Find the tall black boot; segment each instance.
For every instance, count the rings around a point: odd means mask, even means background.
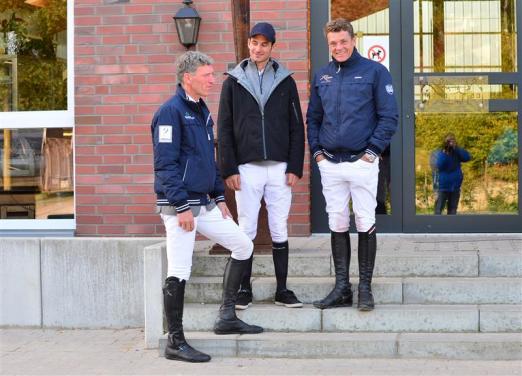
[[[168,339],[167,346],[165,350],[165,358],[173,360],[179,360],[189,362],[206,362],[210,361],[211,357],[191,347],[185,340],[182,323],[184,304],[185,281],[181,281],[177,278],[172,276],[167,278],[163,289],[164,299],[164,306],[168,327]]]
[[[374,301],[371,286],[376,254],[376,229],[374,224],[368,232],[358,232],[358,247],[359,269],[358,303],[357,307],[361,311],[370,311],[374,309]]]
[[[352,306],[353,300],[353,295],[351,289],[351,285],[349,282],[349,269],[351,252],[350,249],[350,241],[349,232],[335,232],[331,231],[331,245],[335,271],[335,288],[322,300],[313,302],[313,305],[317,308],[324,309],[337,307]]]
[[[249,260],[237,260],[231,257],[229,259],[225,269],[223,281],[223,301],[219,311],[218,317],[214,326],[214,334],[254,334],[263,332],[263,328],[253,325],[249,325],[237,318],[235,311],[235,305],[237,297],[239,285],[246,265]]]

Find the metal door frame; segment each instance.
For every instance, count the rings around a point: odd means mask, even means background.
[[[518,99],[505,105],[507,101],[494,101],[499,111],[518,111],[518,155],[519,161],[518,184],[518,201],[519,211],[518,215],[480,214],[450,216],[446,215],[417,215],[415,201],[415,120],[414,97],[414,52],[412,47],[403,49],[401,61],[402,69],[402,121],[403,127],[402,136],[404,148],[403,157],[403,195],[402,199],[403,217],[402,226],[403,232],[414,233],[461,233],[522,232],[521,196],[521,144],[522,134],[521,130],[522,108],[522,99],[520,95],[521,76],[520,71],[522,45],[519,31],[522,19],[521,10],[518,6],[517,11],[517,72],[511,73],[437,73],[432,75],[442,76],[488,76],[491,83],[513,83],[518,85]],[[414,46],[414,16],[413,1],[401,0],[401,24],[402,34],[401,41],[403,46]],[[422,73],[423,76],[429,76],[429,73]]]
[[[414,16],[413,2],[409,0],[389,0],[390,32],[390,70],[394,83],[399,111],[399,126],[391,144],[391,174],[392,178],[391,201],[392,212],[388,215],[376,215],[378,232],[431,233],[457,233],[502,232],[522,232],[522,173],[521,169],[522,157],[520,152],[522,144],[522,111],[518,110],[518,122],[519,174],[518,193],[519,211],[518,215],[468,215],[450,216],[416,215],[415,198],[415,190],[414,147],[415,143],[414,120],[414,77],[413,24]],[[328,62],[328,50],[323,33],[323,28],[330,15],[330,2],[322,0],[310,0],[311,28],[310,46],[311,50],[311,74]],[[315,161],[310,160],[311,171],[311,221],[313,233],[329,232],[327,217],[319,172]],[[522,24],[522,8],[518,6],[516,12],[517,36],[517,72],[488,74],[492,83],[511,82],[518,84],[518,96],[515,107],[522,110],[522,99],[520,95],[522,80],[520,72],[522,44],[519,31]],[[352,217],[351,224],[354,231],[354,222]]]
[[[392,185],[391,194],[391,214],[375,216],[379,232],[402,232],[402,193],[403,189],[402,166],[402,121],[399,117],[399,126],[391,144],[391,173]],[[319,0],[310,0],[311,28],[311,74],[327,63],[329,54],[323,31],[324,25],[329,21],[330,13],[329,1]],[[311,158],[310,162],[311,176],[311,215],[312,233],[318,233],[329,232],[328,223],[319,171],[315,162]],[[402,108],[401,65],[401,22],[390,22],[390,37],[389,41],[390,57],[390,70],[393,79],[398,108]],[[389,7],[390,20],[400,21],[401,15],[400,0],[389,0]],[[352,231],[356,231],[353,216],[350,221]]]

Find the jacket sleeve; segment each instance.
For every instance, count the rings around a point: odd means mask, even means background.
[[[236,144],[234,134],[233,103],[232,87],[233,83],[232,78],[229,77],[224,81],[221,93],[218,114],[218,155],[219,165],[224,179],[225,179],[232,175],[239,174],[238,165],[236,157]]]
[[[183,173],[179,158],[181,145],[181,126],[179,118],[175,115],[173,109],[166,106],[164,106],[159,109],[154,118],[152,124],[154,164],[154,170],[155,176],[161,187],[164,194],[170,205],[175,206],[176,211],[180,213],[190,209],[187,201],[188,195],[184,187],[182,175]]]
[[[317,84],[317,75],[315,75],[311,85],[311,91],[309,103],[307,111],[307,134],[310,151],[314,160],[317,155],[322,154],[322,148],[319,142],[319,133],[323,119],[324,112],[320,97],[318,93]]]
[[[468,162],[471,158],[471,157],[470,153],[466,150],[462,148],[457,147],[456,150],[455,150],[458,155],[461,162]]]
[[[296,174],[300,179],[303,174],[304,152],[304,126],[300,104],[299,96],[296,84],[293,78],[290,78],[290,101],[289,105],[290,117],[289,115],[290,122],[289,126],[290,134],[290,145],[287,168],[286,172]]]
[[[436,167],[438,170],[443,172],[449,169],[450,166],[452,161],[450,156],[442,151],[443,150],[439,150],[437,153],[436,163]]]
[[[375,108],[377,119],[377,123],[366,150],[378,156],[389,144],[393,135],[397,129],[398,121],[398,111],[393,88],[391,76],[387,69],[383,66],[379,65],[376,74],[376,79],[373,86],[373,93],[375,104]]]

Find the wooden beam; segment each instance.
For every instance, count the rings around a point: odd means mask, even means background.
[[[238,63],[249,56],[247,43],[250,26],[250,0],[231,0],[232,12],[233,26],[236,61]]]

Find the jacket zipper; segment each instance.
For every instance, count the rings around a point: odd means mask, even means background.
[[[207,135],[207,138],[209,142],[210,150],[210,154],[211,158],[209,158],[210,163],[209,165],[210,169],[209,170],[209,174],[213,167],[214,155],[214,146],[211,141],[211,137],[210,132],[211,128],[208,126],[211,116],[210,111],[205,122],[205,127]],[[209,181],[209,186],[208,184],[209,192],[213,191],[214,186],[214,182],[213,181]]]
[[[211,141],[211,138],[208,125],[211,115],[210,112],[209,114],[206,121],[205,126],[205,127],[207,131],[207,135],[208,141]]]
[[[340,107],[341,93],[343,77],[343,73],[340,68],[340,64],[339,67],[340,81],[339,83],[337,99],[337,124],[341,124],[340,113]]]
[[[249,87],[241,82],[239,78],[235,77],[238,84],[242,86],[251,94],[254,99],[258,104],[259,105],[262,119],[262,131],[263,147],[264,157],[265,161],[268,157],[267,156],[266,144],[265,129],[264,116],[264,112],[261,108],[261,104],[260,103],[257,99],[256,97],[249,88]],[[272,86],[272,91],[269,96],[271,96],[276,87],[282,82],[286,77],[285,78],[279,81],[277,85],[277,86]]]
[[[266,145],[265,132],[265,127],[264,112],[261,112],[262,120],[262,132],[263,146],[264,158],[266,161],[267,157]]]
[[[185,177],[187,172],[189,161],[188,159],[187,159],[185,167],[184,172],[182,179],[182,181],[185,181]]]

